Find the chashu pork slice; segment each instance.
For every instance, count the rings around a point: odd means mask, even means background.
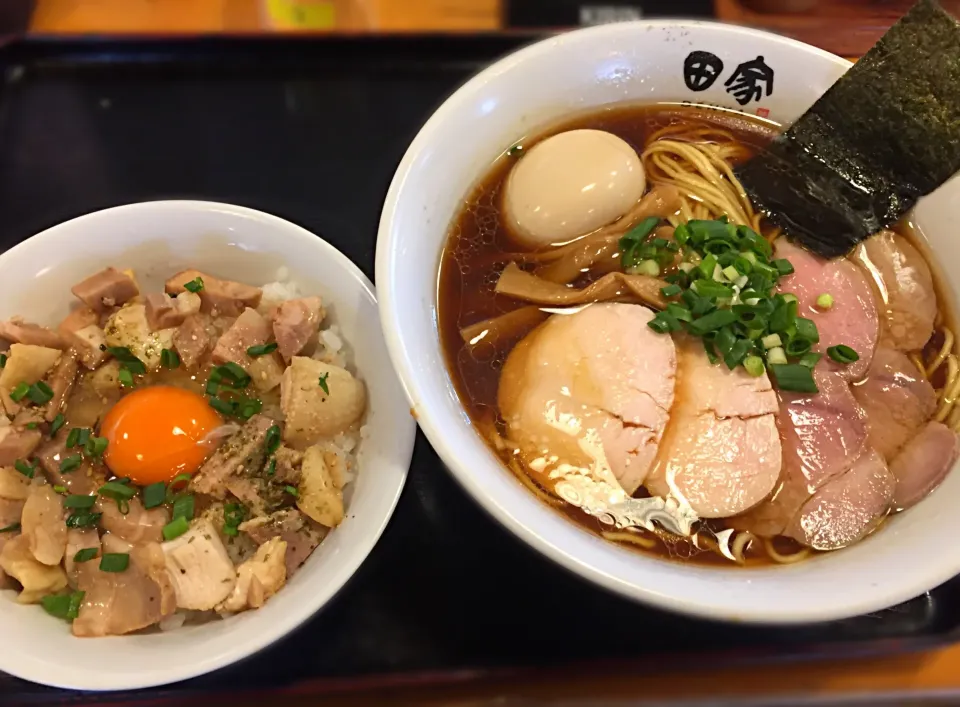
[[[553,315],[518,344],[507,359],[502,372],[498,394],[500,410],[512,441],[517,444],[531,468],[549,470],[558,466],[596,478],[612,474],[629,496],[643,483],[655,457],[673,403],[676,354],[672,338],[655,332],[647,326],[654,313],[641,305],[612,303],[591,305],[572,314]]]
[[[777,399],[767,375],[752,377],[740,366],[732,371],[722,364],[711,364],[700,341],[685,337],[677,340],[678,366],[676,400],[656,465],[646,481],[646,488],[654,495],[685,500],[701,518],[723,518],[742,513],[759,504],[775,489],[781,470],[781,445],[776,423]]]

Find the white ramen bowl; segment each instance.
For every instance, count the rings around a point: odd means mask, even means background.
[[[74,638],[67,623],[47,615],[39,606],[16,605],[13,592],[0,592],[0,634],[5,642],[0,654],[0,670],[28,680],[61,687],[89,690],[135,689],[168,683],[200,675],[247,657],[291,632],[332,599],[372,550],[391,515],[401,491],[411,459],[415,428],[404,393],[393,371],[380,329],[376,326],[377,304],[371,283],[347,257],[309,231],[269,214],[231,205],[193,201],[158,201],[118,207],[85,215],[49,229],[0,255],[0,318],[17,314],[42,323],[55,323],[66,314],[73,298],[69,286],[107,265],[134,268],[142,288],[160,290],[166,277],[188,266],[255,285],[277,280],[278,267],[289,266],[289,276],[307,294],[320,294],[351,350],[353,362],[368,391],[367,436],[359,448],[357,477],[347,488],[345,521],[330,533],[284,588],[262,608],[204,624],[149,634],[102,638]]]
[[[960,572],[960,546],[946,540],[960,535],[960,474],[955,470],[935,493],[854,547],[791,565],[752,569],[707,567],[657,558],[606,542],[542,504],[505,469],[476,433],[455,392],[438,339],[436,307],[439,258],[450,225],[468,193],[505,149],[571,115],[623,102],[694,102],[757,114],[786,125],[795,120],[851,66],[849,62],[800,42],[750,29],[705,22],[651,21],[606,25],[549,38],[506,57],[470,80],[439,107],[408,148],[390,188],[380,222],[376,269],[382,321],[390,353],[424,432],[461,485],[497,520],[542,554],[590,581],[629,598],[687,614],[730,621],[796,623],[837,619],[879,610],[920,595]],[[960,190],[955,182],[923,201],[916,213],[953,290],[960,250],[955,234],[960,217]],[[770,94],[759,84],[761,96],[741,95],[751,101],[744,106],[726,89],[737,87],[736,68],[759,57],[775,73]],[[684,66],[706,55],[691,52],[707,52],[724,66],[712,82]]]

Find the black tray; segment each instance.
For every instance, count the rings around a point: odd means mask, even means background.
[[[396,165],[419,126],[442,99],[479,68],[532,39],[530,35],[327,39],[47,40],[14,41],[0,48],[4,80],[0,92],[0,244],[6,248],[42,229],[88,211],[139,200],[184,197],[232,202],[276,213],[328,238],[372,277],[379,208]],[[151,701],[205,691],[244,691],[282,687],[319,692],[347,688],[452,681],[510,671],[571,665],[571,670],[650,669],[695,653],[716,662],[837,656],[910,650],[953,641],[960,624],[960,605],[952,596],[959,580],[888,612],[833,623],[781,630],[695,621],[632,604],[594,588],[540,558],[497,526],[452,481],[425,440],[419,437],[407,487],[384,537],[356,576],[326,610],[289,637],[243,663],[195,680],[150,692]],[[0,674],[0,704],[82,702],[95,698],[38,687]],[[97,698],[130,702],[146,696],[129,693]],[[4,635],[4,651],[15,645]]]

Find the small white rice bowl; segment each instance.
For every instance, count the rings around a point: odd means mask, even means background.
[[[265,287],[265,298],[280,300],[303,295],[321,295],[327,312],[322,339],[315,355],[346,366],[365,382],[369,403],[363,427],[356,433],[338,436],[329,442],[345,457],[355,459],[355,475],[345,495],[346,515],[343,524],[331,531],[287,585],[261,609],[198,625],[181,613],[167,620],[158,632],[85,640],[71,636],[69,625],[46,614],[39,606],[16,605],[12,592],[0,592],[0,633],[17,649],[0,651],[0,670],[30,681],[59,687],[86,690],[135,689],[170,683],[207,673],[251,655],[295,629],[334,597],[371,551],[391,515],[403,485],[412,454],[415,426],[405,397],[392,368],[377,320],[377,305],[372,285],[356,266],[328,243],[294,224],[254,210],[217,203],[189,201],[159,201],[123,206],[89,214],[48,229],[0,255],[0,319],[18,315],[38,323],[57,323],[73,304],[69,286],[108,265],[134,269],[143,291],[159,290],[168,276],[189,266],[222,277]]]

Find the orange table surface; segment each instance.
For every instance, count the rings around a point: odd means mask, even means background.
[[[894,657],[825,663],[795,663],[734,670],[707,670],[705,665],[677,667],[675,672],[659,670],[628,675],[594,672],[587,674],[541,673],[496,680],[468,680],[442,688],[412,688],[387,694],[341,695],[324,700],[322,704],[339,705],[375,704],[410,705],[505,705],[535,701],[539,703],[594,704],[597,699],[658,701],[681,699],[715,700],[751,696],[847,696],[883,693],[926,695],[950,693],[960,700],[960,645],[932,651]],[[42,33],[181,32],[256,31],[264,26],[257,0],[38,0],[30,29]],[[498,23],[497,0],[426,2],[407,0],[401,3],[379,0],[380,20],[394,29],[492,29]],[[315,700],[291,691],[276,695],[282,704],[317,704]],[[263,704],[263,697],[252,695],[241,700],[231,699],[230,705]],[[195,703],[212,707],[218,701],[206,698]]]

